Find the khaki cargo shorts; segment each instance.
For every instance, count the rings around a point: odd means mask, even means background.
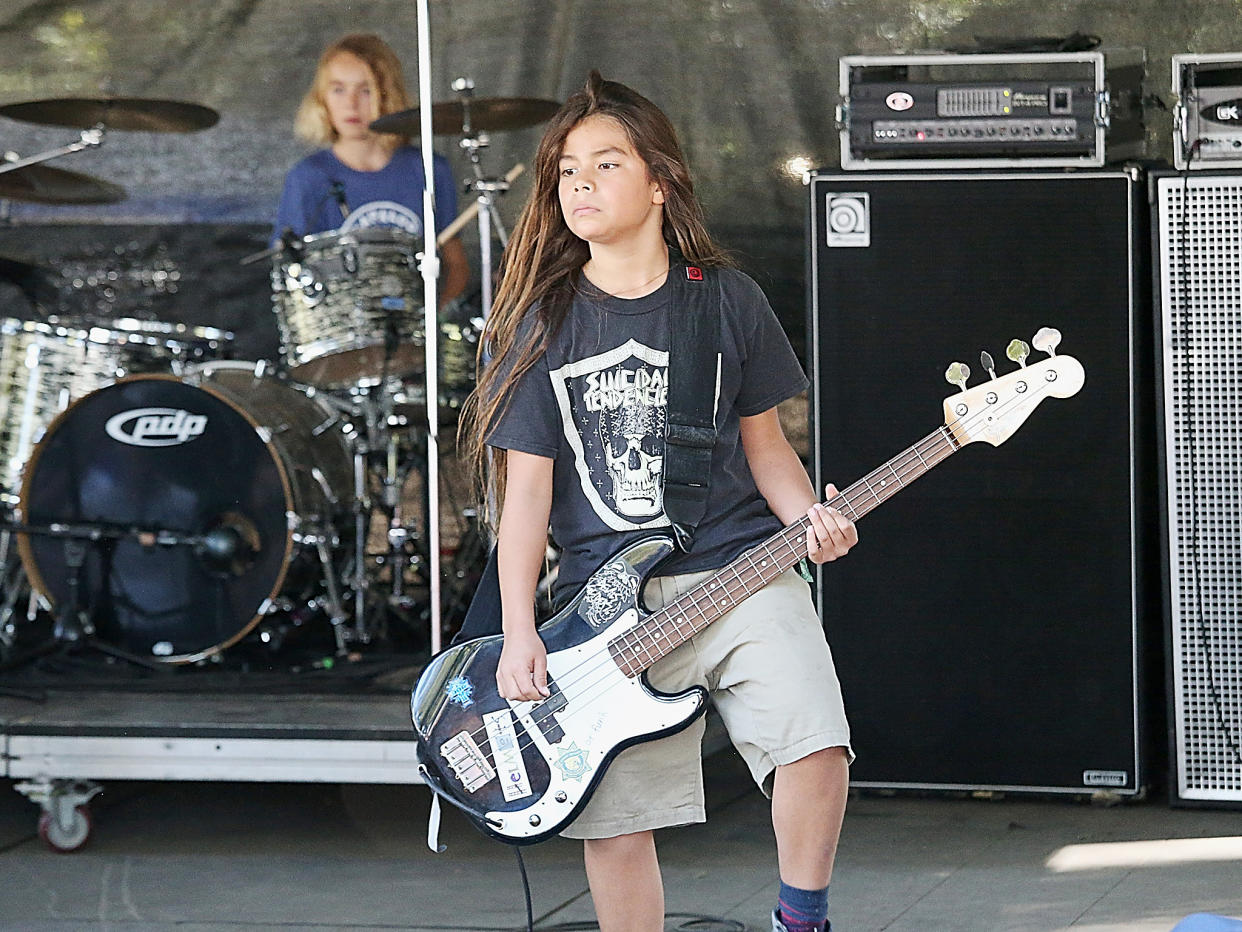
[[[665,692],[678,692],[697,684],[707,687],[732,741],[759,786],[769,795],[775,768],[829,747],[845,747],[852,762],[849,728],[833,660],[805,581],[791,569],[651,667],[647,674],[652,687]],[[606,838],[646,830],[705,821],[701,744],[706,725],[702,716],[683,732],[628,748],[613,760],[586,807],[561,834],[570,838]],[[653,578],[645,587],[645,606],[654,611],[712,574],[708,572]]]

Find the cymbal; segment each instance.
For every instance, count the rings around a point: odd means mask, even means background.
[[[91,204],[114,203],[124,200],[128,195],[124,188],[86,174],[55,168],[41,164],[34,164],[0,174],[0,198],[47,204]]]
[[[539,124],[551,118],[561,106],[557,101],[544,99],[519,97],[499,98],[473,98],[469,100],[470,131],[499,131],[519,129]],[[465,125],[465,108],[461,100],[432,103],[432,132],[437,135],[463,135],[467,129]],[[419,107],[380,117],[369,125],[372,131],[410,136],[416,136],[420,131]]]
[[[125,97],[100,98],[57,98],[16,103],[0,106],[0,115],[27,122],[88,129],[101,125],[108,129],[160,132],[189,132],[209,128],[219,121],[219,113],[205,106],[181,101]]]

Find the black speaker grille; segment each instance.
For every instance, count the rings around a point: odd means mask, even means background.
[[[1084,364],[1086,384],[1076,397],[1046,401],[1001,449],[973,444],[864,519],[859,548],[822,572],[822,611],[843,687],[858,758],[850,772],[854,785],[905,788],[989,788],[1046,792],[1137,791],[1141,785],[1137,706],[1139,647],[1136,638],[1141,518],[1134,504],[1143,472],[1134,413],[1139,407],[1135,362],[1150,356],[1135,347],[1135,308],[1142,301],[1136,179],[1126,172],[1101,173],[816,175],[811,186],[810,345],[817,479],[848,484],[936,426],[943,398],[955,390],[942,379],[949,362],[964,361],[974,372],[971,387],[988,380],[978,353],[989,350],[1000,374],[1012,370],[1004,348],[1048,325],[1063,331],[1060,351]]]

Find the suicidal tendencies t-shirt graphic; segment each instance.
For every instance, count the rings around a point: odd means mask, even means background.
[[[668,525],[663,513],[662,480],[667,412],[668,355],[631,339],[618,348],[563,365],[550,373],[566,439],[575,455],[575,465],[583,493],[600,520],[614,530],[625,531]]]

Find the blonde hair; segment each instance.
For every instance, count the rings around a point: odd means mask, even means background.
[[[608,117],[621,127],[664,196],[662,235],[665,242],[688,262],[705,267],[730,266],[731,258],[711,239],[675,129],[657,105],[622,83],[605,80],[592,70],[583,89],[571,96],[551,120],[536,152],[534,185],[500,262],[499,283],[483,339],[479,341],[479,362],[490,351],[491,361],[480,369],[477,387],[463,408],[458,435],[482,500],[502,505],[507,458],[504,449],[487,447],[487,436],[506,408],[514,386],[544,352],[567,316],[581,269],[590,256],[589,245],[571,232],[565,222],[558,197],[559,161],[567,134],[587,117]],[[536,321],[519,337],[521,323],[532,313]]]
[[[294,131],[298,137],[315,145],[330,146],[339,137],[332,125],[325,101],[328,65],[338,56],[350,55],[362,61],[370,73],[372,94],[376,105],[375,118],[412,108],[412,103],[406,89],[400,61],[391,47],[376,34],[349,34],[328,46],[320,57],[315,76],[300,105],[294,120]],[[409,138],[391,134],[382,134],[380,138],[385,146],[393,149],[406,142]]]

